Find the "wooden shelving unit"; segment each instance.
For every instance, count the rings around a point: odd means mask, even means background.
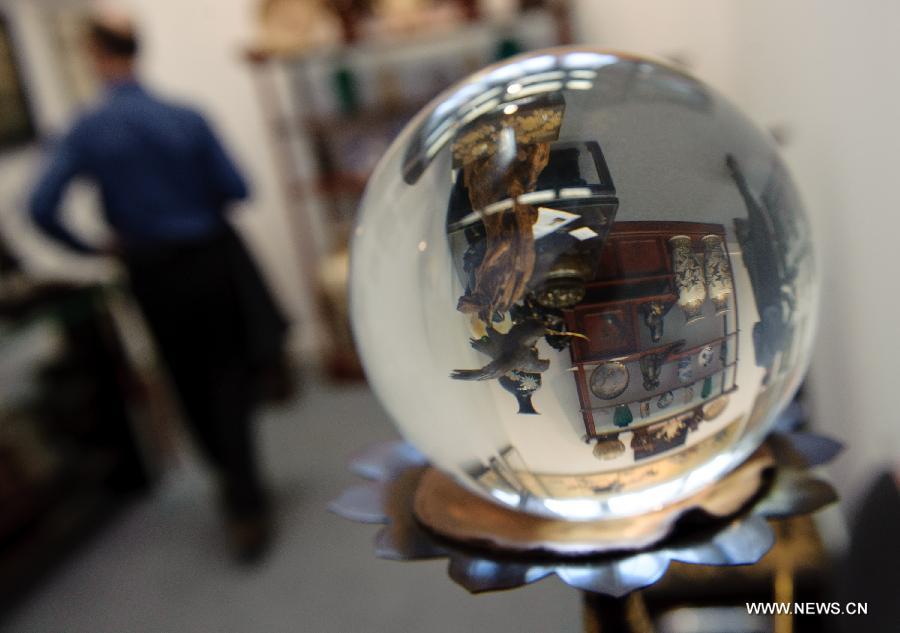
[[[260,101],[269,123],[271,147],[277,159],[284,198],[289,209],[295,246],[299,255],[302,284],[313,293],[325,327],[325,363],[334,375],[352,375],[359,371],[346,319],[345,288],[335,286],[332,271],[346,265],[330,260],[345,258],[350,230],[364,186],[378,159],[407,121],[432,98],[448,85],[511,52],[569,43],[569,8],[566,0],[524,1],[514,20],[495,24],[481,15],[478,2],[457,1],[465,21],[452,28],[436,28],[434,32],[409,33],[390,39],[365,39],[364,17],[345,10],[340,15],[345,40],[341,46],[289,55],[272,55],[253,51],[250,55]]]

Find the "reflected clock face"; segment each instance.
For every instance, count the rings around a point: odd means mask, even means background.
[[[524,511],[574,520],[634,515],[686,497],[733,469],[758,445],[805,371],[813,322],[815,290],[808,227],[795,191],[770,139],[713,90],[680,71],[644,59],[574,48],[537,52],[490,67],[446,91],[411,122],[383,158],[369,184],[356,227],[351,256],[351,313],[359,349],[371,383],[406,438],[461,484],[498,502]]]

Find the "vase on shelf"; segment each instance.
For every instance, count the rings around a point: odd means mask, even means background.
[[[663,361],[663,355],[654,353],[650,353],[641,357],[639,363],[642,374],[643,382],[643,386],[646,391],[653,391],[659,387],[660,383],[659,377],[661,372]]]
[[[721,315],[729,310],[729,299],[733,293],[733,287],[729,262],[721,237],[717,235],[707,235],[701,239],[704,246],[704,265],[703,269],[707,292],[714,306],[717,315]]]
[[[613,422],[616,427],[623,428],[629,426],[634,419],[629,407],[627,404],[619,404],[614,411]]]
[[[652,343],[657,343],[662,339],[664,332],[664,318],[671,307],[671,303],[667,303],[660,301],[651,301],[640,305],[639,311],[649,331]]]
[[[706,399],[711,395],[713,388],[713,381],[711,376],[709,376],[704,379],[701,391],[701,398]]]
[[[513,371],[499,379],[499,383],[504,389],[512,394],[517,400],[519,407],[518,414],[526,414],[535,415],[539,414],[532,404],[532,394],[539,389],[541,385],[541,375],[538,373],[533,373]]]
[[[680,359],[679,359],[677,367],[677,374],[681,383],[685,384],[693,381],[693,363],[691,357],[685,357]]]
[[[671,390],[660,395],[657,401],[657,408],[662,409],[666,408],[671,405],[674,399],[674,394]]]
[[[557,309],[569,308],[578,304],[584,299],[586,292],[586,282],[594,275],[589,260],[585,255],[577,255],[567,254],[559,257],[547,273],[546,277],[535,292],[535,296],[537,303],[546,308]]]
[[[686,323],[691,323],[702,318],[702,307],[706,297],[706,287],[703,276],[703,267],[697,255],[693,252],[690,237],[683,235],[679,235],[669,238],[672,260],[672,265],[675,276],[675,283],[678,294],[678,304],[685,316]]]
[[[607,437],[599,440],[593,449],[593,455],[602,461],[615,459],[625,452],[625,445],[617,436]]]
[[[650,407],[651,405],[650,400],[645,400],[640,402],[639,408],[640,418],[646,418],[650,416],[651,409]]]
[[[639,362],[643,380],[643,386],[646,391],[655,391],[660,385],[660,375],[663,365],[670,359],[672,355],[677,353],[684,347],[685,341],[681,340],[669,344],[654,351],[647,352],[642,355]]]

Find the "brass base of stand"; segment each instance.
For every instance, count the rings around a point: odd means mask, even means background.
[[[421,477],[414,497],[414,512],[419,521],[441,536],[472,545],[516,552],[548,552],[565,555],[589,555],[615,551],[644,549],[668,536],[678,519],[689,511],[700,510],[711,516],[724,518],[735,514],[760,491],[765,482],[764,473],[776,464],[770,450],[765,444],[739,467],[722,479],[692,496],[657,511],[633,517],[600,521],[566,521],[522,513],[490,502],[460,486],[447,476],[430,467]]]

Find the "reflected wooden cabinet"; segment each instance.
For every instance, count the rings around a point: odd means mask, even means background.
[[[715,235],[725,240],[725,226],[717,224],[649,221],[624,221],[613,224],[599,254],[599,266],[593,280],[587,284],[585,301],[564,312],[567,328],[572,331],[584,333],[587,338],[573,340],[570,350],[588,440],[625,430],[610,428],[614,408],[647,403],[674,390],[691,388],[690,396],[681,399],[682,406],[658,406],[648,415],[650,404],[627,416],[637,418],[630,430],[690,411],[707,397],[726,393],[734,388],[734,362],[736,358],[736,318],[733,310],[726,315],[710,315],[698,323],[686,325],[682,315],[672,309],[679,299],[668,240],[677,235],[688,236],[694,251],[702,254],[704,236]],[[590,374],[601,365],[609,362],[621,363],[629,369],[630,387],[618,398],[603,401],[590,390]],[[657,366],[688,362],[704,350],[714,346],[717,350],[711,360],[694,377],[697,382],[715,376],[715,385],[707,396],[701,397],[701,388],[694,391],[672,366],[663,370]],[[660,377],[648,382],[659,386],[651,390],[642,387],[640,377],[650,366]]]

